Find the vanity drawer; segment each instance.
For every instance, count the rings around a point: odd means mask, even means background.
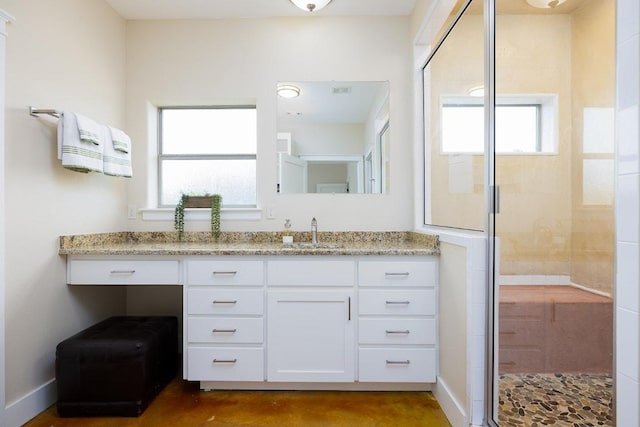
[[[178,285],[182,283],[178,260],[104,259],[99,260],[93,259],[71,259],[67,266],[67,284],[103,285],[125,285],[144,284],[161,285],[165,284]]]
[[[263,319],[259,318],[188,318],[188,342],[194,343],[262,343],[264,334]]]
[[[211,315],[261,315],[264,311],[264,293],[263,289],[230,289],[204,288],[189,288],[187,295],[187,313],[190,315],[196,314]]]
[[[264,263],[260,261],[226,260],[189,260],[187,264],[187,284],[192,285],[218,285],[223,286],[234,285],[261,286],[264,282]]]
[[[435,261],[423,259],[421,260],[377,261],[378,260],[363,260],[359,261],[359,285],[365,286],[437,286],[438,282],[437,265]]]
[[[379,344],[392,345],[415,344],[423,345],[427,344],[434,345],[436,340],[436,334],[435,319],[381,319],[359,319],[359,344]]]
[[[188,376],[187,380],[200,381],[264,381],[264,350],[261,348],[239,348],[221,347],[217,348],[207,347],[188,347]]]
[[[410,290],[359,290],[359,315],[435,315],[436,311],[436,291],[431,289],[419,290],[408,289]]]
[[[432,383],[436,381],[436,352],[434,348],[421,349],[417,348],[401,349],[360,348],[359,353],[359,382],[427,382]]]
[[[355,261],[351,260],[345,260],[329,259],[318,257],[317,259],[275,260],[268,261],[267,276],[267,284],[271,286],[317,286],[321,285],[340,286],[352,286],[355,284],[356,268]]]

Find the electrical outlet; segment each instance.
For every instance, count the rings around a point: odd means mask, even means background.
[[[136,219],[137,217],[137,210],[135,205],[129,205],[128,208],[128,219]]]

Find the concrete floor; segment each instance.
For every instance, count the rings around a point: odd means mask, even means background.
[[[219,427],[243,426],[314,427],[375,427],[442,427],[451,426],[431,392],[336,392],[314,391],[200,391],[197,384],[176,379],[161,392],[140,417],[134,418],[110,417],[82,418],[60,418],[54,405],[26,424],[25,427],[63,427],[196,426]]]

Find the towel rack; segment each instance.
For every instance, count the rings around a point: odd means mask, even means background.
[[[29,109],[29,114],[34,117],[39,117],[39,115],[48,115],[56,118],[60,118],[62,113],[61,111],[53,109],[34,109],[34,108],[30,106]]]

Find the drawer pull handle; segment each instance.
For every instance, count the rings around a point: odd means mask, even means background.
[[[237,304],[237,300],[215,300],[211,303],[216,304]]]
[[[385,272],[385,277],[398,278],[404,278],[409,276],[411,274],[408,272]]]
[[[232,334],[236,332],[238,330],[235,328],[233,329],[214,329],[213,328],[212,333],[230,333]]]
[[[390,305],[409,305],[410,303],[410,301],[387,301],[389,300],[385,301],[385,304]]]
[[[410,334],[410,331],[408,330],[386,330],[385,333],[388,334]]]
[[[410,364],[410,360],[398,361],[390,360],[386,360],[386,364],[389,365],[408,365]]]
[[[216,276],[220,275],[221,276],[235,276],[237,273],[237,271],[213,271],[213,275]]]
[[[213,359],[213,363],[216,364],[234,364],[237,362],[237,358],[235,359]]]
[[[111,270],[110,273],[112,275],[132,275],[137,271],[133,270]]]

